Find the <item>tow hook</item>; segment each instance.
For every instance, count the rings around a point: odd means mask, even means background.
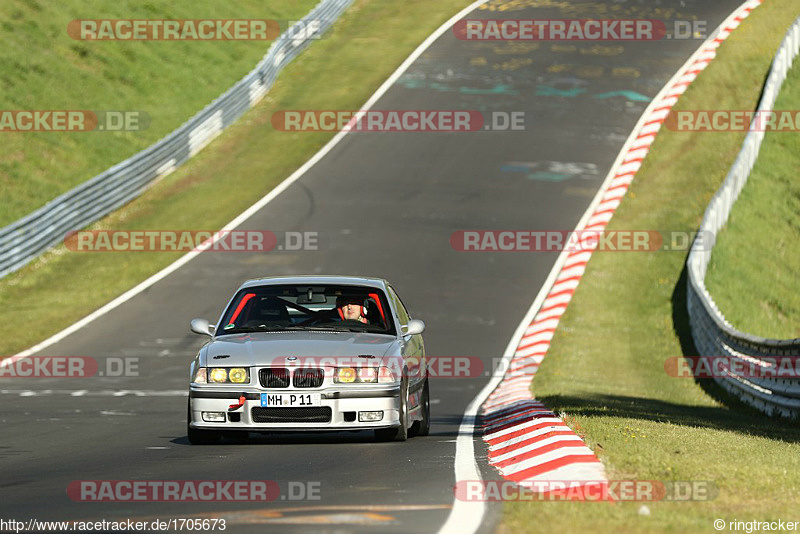
[[[238,404],[233,404],[229,405],[228,410],[228,412],[233,412],[237,410],[242,407],[245,403],[246,402],[246,398],[244,394],[243,394],[239,396]]]

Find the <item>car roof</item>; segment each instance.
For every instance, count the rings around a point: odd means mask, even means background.
[[[385,290],[387,284],[386,280],[377,278],[335,275],[295,275],[291,276],[287,276],[267,277],[248,280],[241,285],[239,289],[267,285],[300,284],[337,285],[354,285],[377,288]]]

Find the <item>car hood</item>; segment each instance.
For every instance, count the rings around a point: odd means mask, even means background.
[[[304,331],[306,332],[253,333],[229,335],[214,340],[205,346],[202,365],[209,366],[233,366],[240,367],[270,365],[274,361],[283,362],[285,358],[294,356],[300,358],[353,358],[366,355],[374,356],[376,364],[384,356],[395,352],[391,350],[399,343],[394,336],[350,332],[328,333]]]

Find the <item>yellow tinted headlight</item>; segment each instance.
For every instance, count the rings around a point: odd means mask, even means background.
[[[212,368],[208,374],[208,378],[210,383],[223,383],[227,381],[227,370],[224,368]]]
[[[336,376],[338,382],[347,383],[351,383],[355,381],[356,376],[356,372],[354,368],[348,367],[341,368],[337,368],[337,372]]]
[[[229,370],[228,374],[230,382],[235,383],[244,383],[248,382],[248,374],[246,369],[242,368],[233,368]]]

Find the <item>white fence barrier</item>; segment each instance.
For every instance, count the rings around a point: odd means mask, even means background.
[[[745,402],[769,414],[795,418],[800,417],[800,377],[781,378],[769,376],[778,369],[781,357],[800,357],[800,339],[786,340],[766,339],[738,331],[727,322],[705,287],[704,282],[712,250],[694,246],[688,258],[687,302],[692,335],[700,356],[729,358],[732,364],[727,375],[714,378],[720,385]],[[757,158],[765,132],[752,127],[746,136],[742,149],[723,183],[710,202],[700,227],[700,236],[711,231],[715,236],[727,222],[731,209],[748,178]],[[759,113],[772,111],[782,84],[800,48],[800,17],[790,28],[782,42],[774,59],[758,108]],[[741,369],[750,369],[754,366],[763,371],[758,373],[737,371]]]

